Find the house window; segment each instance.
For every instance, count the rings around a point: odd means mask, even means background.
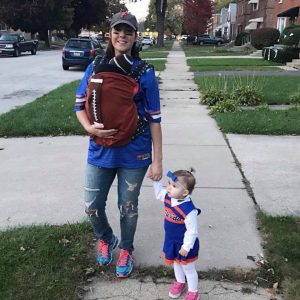
[[[252,11],[257,11],[258,9],[259,4],[259,0],[251,0],[247,3],[251,5]]]
[[[277,19],[277,28],[281,33],[283,30],[286,26],[286,18],[284,17],[280,17],[278,18]]]
[[[258,10],[258,3],[252,3],[252,10],[254,11]]]

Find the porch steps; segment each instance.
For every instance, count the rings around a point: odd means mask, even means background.
[[[248,56],[257,57],[262,57],[262,50],[257,50],[255,51]]]
[[[300,59],[293,59],[292,62],[288,62],[286,65],[289,67],[296,68],[296,69],[300,69]]]

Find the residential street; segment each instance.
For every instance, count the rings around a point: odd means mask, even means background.
[[[35,99],[65,83],[82,78],[83,70],[76,67],[72,68],[68,71],[63,71],[61,64],[61,50],[54,50],[52,51],[38,51],[36,55],[32,55],[29,53],[23,53],[20,57],[0,56],[0,64],[1,68],[0,77],[0,89],[2,92],[0,96],[0,113],[4,113],[17,106],[22,105]]]

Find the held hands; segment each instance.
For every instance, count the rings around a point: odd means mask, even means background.
[[[116,134],[118,130],[114,129],[103,129],[104,127],[105,126],[101,123],[93,122],[95,123],[91,125],[90,130],[88,130],[89,133],[93,135],[97,136],[101,138],[112,138],[114,134]]]
[[[189,251],[186,251],[182,246],[180,250],[179,249],[179,254],[185,257],[188,255]]]
[[[159,181],[162,177],[162,163],[158,163],[154,161],[153,161],[149,168],[148,174],[147,177],[154,181]]]

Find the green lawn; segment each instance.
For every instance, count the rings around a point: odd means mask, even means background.
[[[279,288],[283,287],[284,297],[285,300],[296,300],[300,299],[300,221],[300,217],[278,217],[268,216],[261,213],[260,212],[259,217],[261,225],[261,229],[265,237],[264,246],[266,253],[267,260],[269,265],[266,269],[273,270],[279,282]]]
[[[7,137],[32,136],[51,136],[77,134],[85,134],[85,133],[78,121],[73,110],[76,89],[80,81],[76,81],[62,86],[41,97],[36,100],[21,107],[0,115],[0,137],[9,136]]]
[[[184,42],[182,42],[181,45],[185,53],[186,57],[209,56],[219,56],[238,55],[236,56],[243,55],[247,55],[252,52],[253,51],[251,51],[247,49],[243,51],[234,51],[225,49],[223,46],[219,47],[208,45],[201,46],[197,45],[188,45]]]
[[[207,76],[205,77],[196,77],[195,81],[198,85],[200,90],[206,90],[212,87],[223,90],[225,89],[232,90],[233,86],[239,85],[254,84],[257,90],[261,90],[263,98],[263,102],[270,104],[289,104],[289,96],[293,94],[296,91],[300,81],[300,76]]]
[[[300,110],[295,108],[287,110],[271,110],[267,109],[245,110],[238,112],[217,113],[215,117],[219,126],[222,131],[226,133],[249,134],[278,135],[300,135]]]
[[[272,71],[276,66],[280,66],[282,64],[275,63],[270,61],[266,61],[262,59],[248,58],[238,58],[240,59],[232,58],[196,58],[192,59],[187,59],[187,63],[190,68],[190,71],[195,72],[199,71],[220,70],[258,70],[269,69],[269,67],[272,67]]]
[[[87,273],[95,268],[94,259],[91,260],[93,233],[89,223],[82,223],[62,226],[49,225],[39,226],[33,226],[10,229],[6,231],[0,231],[1,248],[0,263],[0,298],[4,300],[27,300],[54,299],[67,300],[79,299],[79,296],[82,292],[79,287],[86,282]]]

